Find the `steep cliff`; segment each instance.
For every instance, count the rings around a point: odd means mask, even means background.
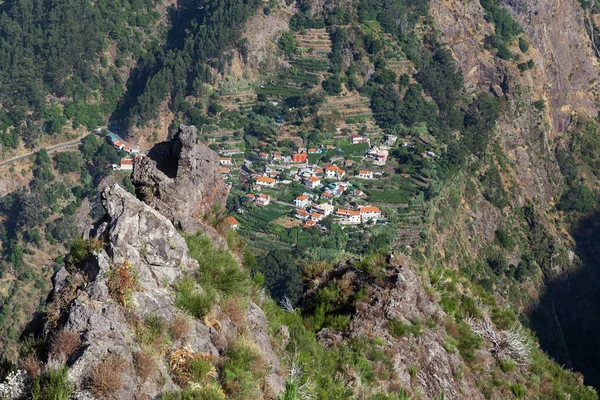
[[[501,7],[506,7],[523,29],[523,42],[530,44],[527,51],[521,53],[515,39],[510,49],[521,57],[517,60],[501,60],[485,42],[494,34],[496,26],[489,20],[481,1],[463,2],[433,0],[431,10],[437,25],[462,70],[466,86],[471,90],[490,91],[504,96],[505,104],[496,129],[496,146],[489,160],[500,167],[503,185],[508,194],[509,204],[502,209],[492,206],[481,194],[486,187],[469,178],[457,180],[455,189],[449,190],[442,196],[435,219],[449,212],[452,196],[460,197],[459,217],[442,227],[438,219],[432,229],[439,260],[463,268],[475,257],[489,260],[490,249],[498,244],[497,230],[509,230],[519,244],[504,251],[510,267],[516,269],[528,262],[526,257],[534,258],[536,273],[524,282],[507,284],[497,277],[487,282],[489,288],[495,288],[502,298],[512,303],[531,319],[530,326],[537,331],[543,348],[560,362],[585,373],[587,382],[598,385],[598,368],[593,355],[597,346],[594,336],[585,332],[595,332],[598,326],[595,297],[597,279],[589,237],[595,237],[593,216],[571,226],[571,218],[558,211],[556,205],[574,179],[559,168],[557,153],[575,151],[574,144],[581,122],[595,118],[598,113],[598,76],[600,71],[586,18],[590,10],[582,10],[583,1],[530,1],[510,0],[499,2]],[[519,64],[532,59],[535,68],[520,70]],[[463,248],[470,256],[462,257],[463,252],[448,252],[452,248]],[[593,177],[587,181],[593,188],[596,184]]]

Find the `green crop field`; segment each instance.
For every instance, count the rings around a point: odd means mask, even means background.
[[[241,229],[258,232],[269,232],[268,226],[272,221],[288,213],[293,208],[279,204],[273,203],[265,207],[254,206],[249,212],[243,214],[239,214],[234,217],[240,222]]]
[[[294,63],[295,65],[308,71],[326,71],[329,69],[330,63],[328,59],[322,59],[306,57],[307,58],[300,58],[296,59]]]
[[[365,192],[368,194],[370,200],[374,203],[403,204],[407,204],[413,196],[411,192],[401,189],[388,189],[386,190],[369,190]]]
[[[367,143],[351,144],[353,143],[345,142],[347,143],[339,144],[338,146],[343,152],[344,155],[351,156],[361,156],[365,154],[369,148],[369,144]]]
[[[273,85],[269,85],[264,87],[257,90],[257,94],[262,94],[275,96],[279,96],[285,98],[289,97],[302,95],[306,90],[285,86]]]

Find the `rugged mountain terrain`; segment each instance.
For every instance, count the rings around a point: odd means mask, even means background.
[[[200,6],[185,1],[173,8],[163,42],[145,43],[146,52],[132,65],[124,97],[105,100],[101,113],[111,112],[131,140],[151,141],[155,129],[174,136],[135,159],[130,193],[98,172],[101,208],[93,208],[97,223],[72,245],[68,257],[58,262],[50,298],[40,312],[45,321],[37,336],[23,335],[14,371],[0,387],[0,397],[68,398],[158,398],[489,399],[523,398],[594,399],[599,382],[598,238],[597,193],[600,170],[600,129],[598,121],[597,5],[584,1],[515,0],[345,1],[327,0],[289,4],[221,1]],[[391,133],[399,138],[378,181],[364,184],[370,200],[380,198],[390,223],[359,232],[327,227],[321,232],[263,230],[266,219],[259,219],[257,231],[238,234],[223,228],[223,212],[242,210],[252,183],[241,178],[231,189],[224,184],[217,154],[202,142],[210,138],[213,147],[242,148],[261,174],[262,153],[290,153],[357,132],[375,141]],[[78,124],[85,110],[73,83],[63,109]],[[5,238],[15,266],[15,242],[29,236],[30,223],[14,222],[28,232]],[[103,148],[89,155],[99,167],[114,162]],[[92,179],[82,176],[82,187],[93,193]],[[365,202],[340,200],[337,205],[350,208]],[[42,159],[33,175],[46,176]],[[17,202],[7,201],[7,222]]]

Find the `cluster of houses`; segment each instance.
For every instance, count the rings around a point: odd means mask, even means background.
[[[298,207],[294,216],[304,222],[304,228],[309,228],[317,225],[332,214],[336,223],[343,225],[356,225],[372,221],[376,221],[382,218],[382,214],[380,209],[374,206],[369,205],[363,206],[359,206],[357,210],[337,208],[328,203],[319,204],[315,205],[311,205],[311,200],[309,196],[301,195],[295,201],[295,205]]]
[[[113,164],[112,166],[113,170],[127,170],[125,171],[133,170],[133,166],[134,162],[132,157],[137,157],[140,153],[140,148],[131,146],[118,135],[110,131],[107,136],[109,141],[115,149],[120,151],[124,151],[130,155],[121,159],[119,164]],[[102,130],[96,130],[95,133],[97,134],[101,134]]]
[[[269,205],[271,201],[271,197],[269,195],[260,193],[262,194],[255,195],[251,193],[247,193],[245,197],[249,201],[259,206],[265,206]]]

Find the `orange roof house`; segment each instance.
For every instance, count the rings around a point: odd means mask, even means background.
[[[228,216],[225,220],[228,225],[233,229],[236,229],[239,225],[238,221],[232,216]]]
[[[296,153],[292,155],[292,162],[294,163],[298,163],[307,162],[308,158],[308,154],[306,153]]]
[[[268,177],[261,176],[257,178],[256,183],[258,185],[265,186],[274,187],[276,180],[272,178]]]

